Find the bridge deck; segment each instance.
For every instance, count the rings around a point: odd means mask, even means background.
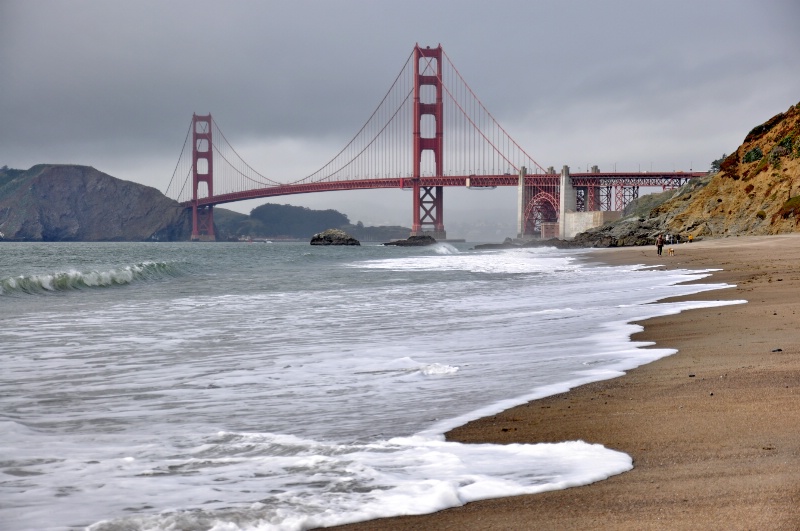
[[[379,179],[348,180],[278,185],[239,192],[223,194],[198,199],[198,206],[215,205],[244,200],[280,196],[332,191],[376,189],[412,189],[414,181],[410,178],[383,178]],[[570,175],[572,187],[606,187],[613,186],[636,187],[648,186],[655,187],[671,186],[683,184],[690,179],[706,176],[706,172],[608,172],[604,173],[575,173]],[[502,175],[476,175],[421,177],[418,184],[424,187],[466,187],[468,182],[470,187],[487,188],[503,186],[518,186],[518,175],[504,174]],[[526,186],[551,186],[559,182],[560,174],[534,174],[525,176]],[[190,200],[184,203],[188,207],[193,204]]]

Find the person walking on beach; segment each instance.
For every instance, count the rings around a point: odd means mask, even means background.
[[[664,239],[662,234],[658,234],[657,238],[656,239],[657,253],[660,257],[662,255],[662,251],[664,243]]]

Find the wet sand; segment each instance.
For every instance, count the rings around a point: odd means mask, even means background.
[[[440,530],[605,529],[623,530],[702,529],[800,530],[800,234],[774,236],[729,238],[674,245],[675,256],[657,256],[655,246],[592,251],[590,259],[611,264],[646,264],[669,268],[722,269],[700,283],[729,283],[737,286],[689,296],[685,300],[745,300],[749,303],[688,311],[643,322],[645,330],[632,338],[637,341],[654,341],[658,347],[678,349],[678,353],[628,372],[625,376],[582,386],[567,393],[539,400],[470,423],[447,434],[448,439],[465,442],[528,443],[582,440],[625,452],[634,458],[633,470],[587,486],[546,493],[482,501],[428,515],[379,519],[336,529]]]

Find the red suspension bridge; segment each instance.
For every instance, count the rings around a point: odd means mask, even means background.
[[[350,190],[399,188],[413,190],[412,235],[429,234],[440,240],[445,238],[443,195],[444,187],[492,188],[499,186],[517,186],[519,190],[519,235],[542,235],[545,224],[556,224],[564,210],[564,195],[572,198],[567,210],[584,211],[622,210],[626,204],[637,197],[641,186],[676,187],[704,173],[602,173],[595,167],[592,172],[570,175],[566,166],[559,175],[552,168],[544,169],[513,140],[475,95],[441,47],[423,48],[417,45],[380,103],[364,125],[336,156],[316,172],[297,180],[286,182],[264,176],[244,161],[230,144],[210,115],[194,115],[180,156],[166,193],[193,211],[192,240],[214,240],[213,206],[220,204],[250,199],[296,194]],[[565,180],[570,188],[568,193],[563,192]],[[186,149],[191,136],[191,150]]]

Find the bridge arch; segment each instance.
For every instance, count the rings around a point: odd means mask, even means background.
[[[547,222],[558,222],[559,200],[552,193],[540,191],[530,199],[525,208],[524,213],[524,218],[525,234],[531,235],[536,234],[541,234],[542,223]]]

